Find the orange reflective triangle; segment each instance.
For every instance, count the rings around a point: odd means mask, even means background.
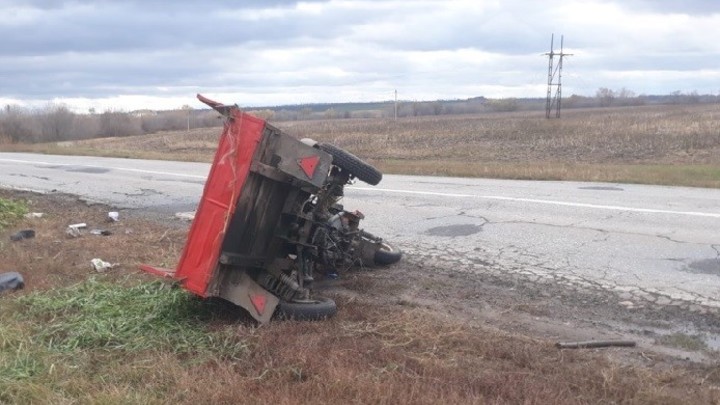
[[[312,179],[320,159],[319,156],[310,156],[304,158],[298,159],[298,163],[304,172],[308,177],[308,178]]]
[[[265,309],[266,303],[266,299],[265,295],[261,294],[250,294],[249,296],[252,303],[258,313],[258,314],[262,315]]]

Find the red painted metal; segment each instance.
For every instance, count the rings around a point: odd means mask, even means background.
[[[170,269],[155,267],[145,264],[140,264],[140,269],[151,274],[161,277],[168,278],[174,278],[175,273],[175,269]]]
[[[218,260],[227,228],[236,208],[236,202],[247,179],[253,156],[262,137],[266,124],[264,120],[242,112],[236,106],[226,106],[198,95],[199,99],[222,113],[227,117],[211,169],[205,184],[203,194],[190,229],[180,261],[174,275],[187,290],[203,297],[208,296],[208,286],[218,266]],[[164,270],[145,265],[141,269],[156,274],[166,274]]]

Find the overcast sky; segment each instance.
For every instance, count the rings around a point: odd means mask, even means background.
[[[224,102],[250,106],[329,102],[388,101],[396,88],[401,99],[414,100],[450,99],[474,97],[544,97],[547,87],[547,56],[552,32],[558,49],[560,33],[565,35],[565,52],[575,54],[564,59],[563,94],[594,95],[598,87],[627,88],[638,94],[665,94],[676,91],[716,94],[720,93],[720,0],[621,0],[613,1],[531,0],[365,0],[297,1],[281,0],[223,1],[156,0],[104,1],[0,0],[0,103],[32,106],[61,101],[77,111],[113,109],[172,109],[187,104],[200,108],[193,95],[199,92]]]

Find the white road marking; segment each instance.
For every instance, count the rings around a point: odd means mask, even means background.
[[[561,201],[499,196],[434,192],[376,188],[358,187],[348,187],[347,190],[352,190],[409,194],[464,198],[473,198],[508,201],[533,203],[541,204],[606,210],[647,213],[679,215],[705,217],[716,218],[720,218],[720,213],[713,213],[689,211],[679,211],[641,208],[580,203]],[[206,176],[139,169],[94,165],[58,163],[52,162],[32,161],[13,159],[4,159],[0,158],[0,162],[7,162],[39,165],[56,166],[69,166],[107,169],[141,173],[162,175],[200,179],[205,180]]]
[[[384,192],[423,195],[442,196],[464,198],[473,198],[533,203],[573,207],[632,212],[664,214],[720,218],[720,213],[713,213],[689,211],[679,211],[655,209],[640,208],[620,206],[604,205],[580,203],[550,200],[484,195],[462,194],[432,192],[390,189],[358,187],[348,187],[347,190],[354,190]]]
[[[139,173],[163,175],[199,179],[205,180],[207,176],[196,175],[168,172],[148,170],[119,167],[103,166],[97,165],[79,164],[57,163],[53,162],[31,161],[11,159],[4,159],[0,158],[0,162],[4,162],[19,163],[39,165],[56,166],[66,166],[81,167],[96,168],[134,172]]]

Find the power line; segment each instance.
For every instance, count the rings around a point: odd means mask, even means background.
[[[562,75],[563,57],[573,55],[571,54],[564,53],[563,48],[564,36],[561,35],[560,53],[556,53],[554,50],[554,34],[552,34],[550,52],[543,54],[548,56],[549,61],[548,70],[548,82],[546,104],[546,118],[551,118],[552,111],[555,110],[555,117],[560,119],[562,92],[562,85],[561,81]],[[557,65],[554,64],[556,55],[558,59]],[[556,88],[554,96],[552,90],[553,86]]]

